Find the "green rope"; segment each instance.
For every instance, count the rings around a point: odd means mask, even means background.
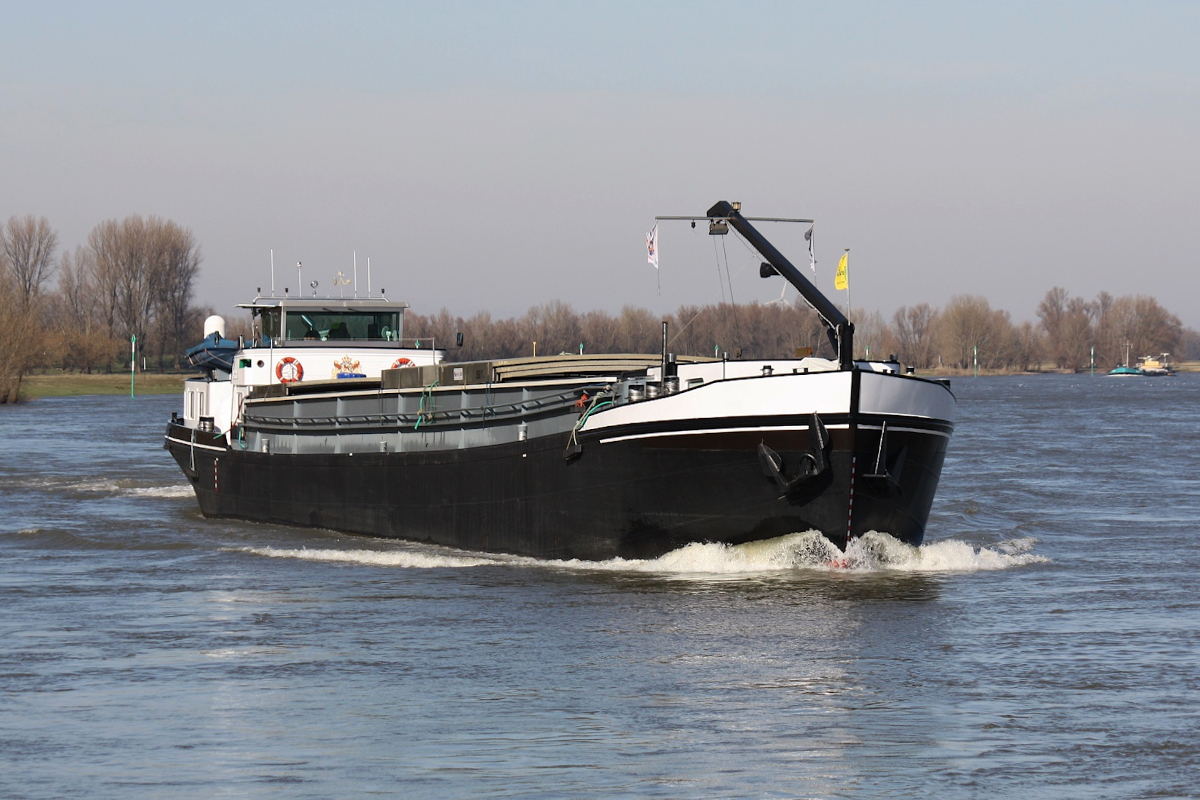
[[[429,419],[432,421],[433,411],[433,397],[432,392],[434,387],[438,385],[440,381],[436,380],[423,388],[418,410],[417,421],[414,427],[414,432],[420,427],[422,422],[426,419],[424,409],[426,396],[428,396],[430,403]]]
[[[605,406],[614,404],[611,400],[605,400],[601,402],[602,394],[598,394],[593,397],[589,406],[574,426],[571,432],[568,447],[574,446],[578,446],[577,433],[592,413],[594,411]]]
[[[613,404],[612,400],[606,400],[597,404],[596,400],[600,398],[597,395],[597,398],[593,399],[593,403],[581,417],[576,427],[577,429],[583,426],[591,414],[596,410]]]

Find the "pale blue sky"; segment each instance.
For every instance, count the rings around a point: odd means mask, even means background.
[[[832,295],[832,268],[843,247],[852,247],[852,305],[884,312],[923,301],[943,305],[954,293],[980,294],[1024,320],[1054,284],[1091,299],[1098,291],[1153,294],[1191,326],[1200,328],[1200,283],[1190,233],[1200,187],[1200,4],[996,4],[605,3],[289,4],[3,3],[0,44],[0,215],[44,214],[71,248],[99,221],[132,213],[164,215],[194,230],[205,253],[198,298],[225,312],[269,281],[268,251],[275,248],[277,286],[295,288],[295,260],[326,288],[358,251],[362,285],[369,255],[375,285],[425,311],[521,313],[531,304],[560,298],[581,310],[635,304],[657,310],[720,300],[711,239],[683,226],[663,227],[661,295],[641,249],[653,215],[701,213],[718,199],[741,200],[748,214],[816,217],[820,285]],[[737,300],[774,299],[779,285],[756,278],[749,255],[729,241]],[[805,263],[798,231],[772,228],[785,252]]]

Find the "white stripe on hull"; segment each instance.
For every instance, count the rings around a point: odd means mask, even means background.
[[[949,439],[950,433],[942,431],[922,428],[918,428],[895,426],[888,426],[888,433],[898,432],[933,435]],[[858,430],[872,430],[877,431],[882,430],[882,425],[866,425],[858,424]],[[835,428],[840,427],[835,425],[831,425],[827,428]]]
[[[808,430],[809,425],[799,425],[795,426],[758,426],[703,429],[677,430],[625,435],[600,439],[601,443],[609,443],[640,439],[684,436],[751,432],[802,431]],[[849,427],[845,425],[829,425],[829,429]]]
[[[611,443],[641,439],[664,438],[717,434],[757,432],[808,431],[809,425],[798,425],[794,426],[761,426],[675,430],[644,433],[604,438],[600,439],[601,443]],[[951,434],[941,431],[908,427],[888,427],[889,432],[900,432],[933,435],[949,439]],[[849,424],[831,424],[826,426],[826,430],[845,430],[849,428]],[[883,427],[878,425],[859,425],[857,429],[879,431]]]
[[[226,452],[227,448],[201,444],[192,442],[187,440],[183,440],[168,436],[166,438],[168,441],[177,443],[185,447],[208,450],[219,452]]]

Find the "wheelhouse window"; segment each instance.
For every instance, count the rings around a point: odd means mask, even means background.
[[[260,318],[260,325],[261,335],[264,340],[275,340],[281,335],[281,311],[277,309],[269,310],[256,310],[252,312]]]
[[[400,341],[400,311],[363,311],[319,310],[305,311],[288,309],[285,320],[286,329],[284,338],[289,341],[331,341],[346,340],[369,341]]]

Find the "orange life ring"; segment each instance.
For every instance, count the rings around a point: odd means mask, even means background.
[[[287,383],[301,381],[303,377],[303,368],[301,363],[292,357],[283,357],[277,364],[275,372],[281,383]]]
[[[415,366],[414,362],[409,359],[405,357],[401,357],[394,361],[391,368],[394,369],[405,367]]]

